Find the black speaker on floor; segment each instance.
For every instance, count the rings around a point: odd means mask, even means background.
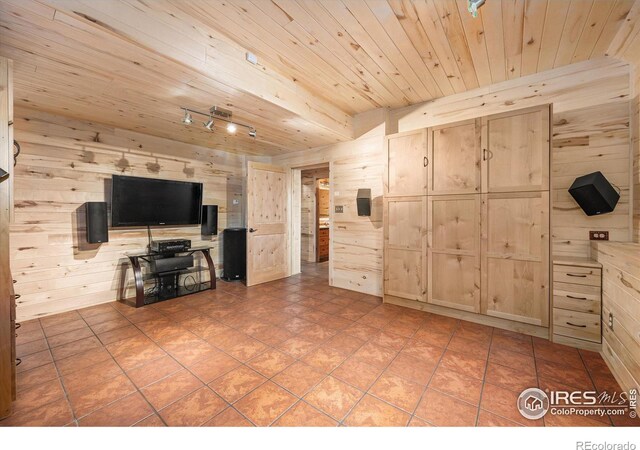
[[[597,215],[612,212],[619,201],[620,195],[609,182],[600,171],[578,177],[570,187],[569,192],[586,214],[588,216]]]
[[[201,235],[218,235],[218,205],[202,205],[202,212]]]
[[[246,275],[246,228],[228,228],[223,231],[223,256],[224,274],[223,279],[228,281],[245,279]]]
[[[86,228],[87,242],[91,244],[108,242],[108,229],[107,206],[107,202],[88,202],[85,204],[86,214]]]

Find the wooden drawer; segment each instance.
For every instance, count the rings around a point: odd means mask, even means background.
[[[553,330],[554,334],[596,342],[601,342],[601,318],[600,314],[591,314],[580,312],[554,308],[553,313]]]
[[[554,265],[553,282],[560,282],[592,286],[601,286],[601,269],[595,268],[574,266],[558,265]]]
[[[601,315],[601,288],[597,286],[580,285],[576,284],[558,282],[554,282],[553,289],[553,293],[554,307],[556,308]]]

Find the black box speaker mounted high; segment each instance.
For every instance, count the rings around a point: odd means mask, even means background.
[[[357,198],[357,206],[358,216],[371,216],[371,189],[358,189]]]
[[[218,234],[218,205],[202,205],[202,215],[201,234],[205,236],[216,235]]]
[[[576,178],[570,188],[569,192],[586,214],[588,216],[598,215],[611,212],[615,209],[620,197],[619,193],[604,176],[600,171]]]
[[[108,242],[109,238],[108,233],[107,202],[88,202],[85,204],[86,214],[86,234],[87,242],[92,244]]]

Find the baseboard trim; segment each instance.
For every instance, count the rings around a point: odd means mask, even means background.
[[[499,318],[450,308],[417,301],[408,300],[393,296],[385,295],[382,302],[396,305],[454,318],[511,331],[538,337],[545,339],[549,339],[549,328],[529,324],[521,323]]]

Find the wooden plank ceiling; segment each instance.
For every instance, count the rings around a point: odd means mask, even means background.
[[[352,136],[352,115],[379,107],[401,107],[605,55],[620,40],[619,29],[637,35],[638,27],[627,22],[637,19],[640,0],[487,0],[476,19],[467,12],[464,0],[0,0],[0,54],[15,60],[16,106],[24,106],[237,153],[273,155],[349,140]],[[221,127],[211,134],[198,124],[183,126],[180,105],[204,110],[215,104],[232,110],[236,120],[254,125],[259,133],[255,141],[243,133],[229,137]],[[259,56],[257,66],[245,61],[246,50]]]

